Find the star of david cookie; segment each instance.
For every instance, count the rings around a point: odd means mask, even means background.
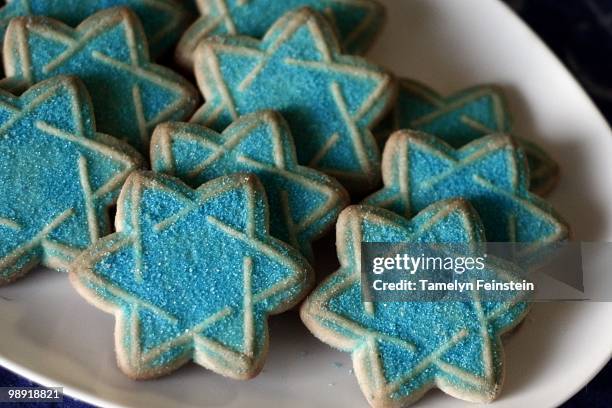
[[[151,143],[151,164],[153,170],[179,177],[194,188],[205,182],[223,175],[235,173],[253,173],[260,179],[266,191],[270,208],[270,230],[272,235],[300,250],[309,260],[313,260],[311,242],[332,228],[340,211],[349,204],[348,194],[338,182],[318,171],[298,165],[292,137],[287,124],[279,114],[270,110],[240,117],[221,134],[196,124],[176,123],[167,123],[159,125],[154,132]]]
[[[177,47],[176,53],[177,61],[186,68],[191,69],[193,65],[193,54],[199,42],[206,37],[217,35],[243,35],[258,38],[263,37],[267,30],[282,16],[289,11],[306,6],[323,14],[334,26],[337,32],[342,49],[351,54],[361,54],[368,50],[383,27],[385,20],[385,8],[375,0],[254,0],[247,1],[239,0],[198,0],[198,6],[202,15],[183,35]]]
[[[408,129],[426,132],[439,137],[452,146],[458,148],[480,137],[497,133],[512,134],[512,124],[511,115],[502,90],[493,85],[477,86],[466,89],[446,97],[441,96],[429,87],[415,81],[405,79],[400,81],[397,101],[388,120],[375,133],[384,140],[393,130]],[[545,195],[552,191],[558,182],[560,170],[558,164],[538,145],[528,140],[514,135],[526,154],[530,171],[530,189],[540,195]]]
[[[122,184],[132,170],[142,163],[139,155],[122,142],[95,131],[92,106],[84,86],[74,77],[56,77],[33,86],[19,98],[0,90],[0,285],[8,283],[20,277],[39,264],[63,270],[84,249],[111,229],[106,208],[115,202]]]
[[[324,18],[308,8],[286,14],[274,24],[261,41],[243,37],[220,37],[202,41],[195,53],[195,75],[207,102],[190,120],[220,131],[242,115],[266,109],[278,110],[288,122],[295,140],[299,163],[315,168],[335,177],[351,190],[366,190],[375,186],[379,180],[380,153],[370,129],[391,104],[395,95],[395,82],[390,74],[360,58],[342,55],[333,30]]]
[[[548,244],[568,239],[569,227],[555,212],[550,205],[529,191],[528,170],[524,153],[509,135],[492,135],[480,138],[456,150],[438,138],[424,133],[409,131],[398,131],[392,135],[386,145],[383,155],[383,189],[364,199],[364,204],[386,208],[405,216],[410,216],[437,201],[456,197],[468,199],[478,212],[485,227],[489,242],[514,242]]]
[[[500,336],[517,325],[529,310],[522,292],[512,296],[506,301],[480,301],[476,292],[472,301],[406,302],[363,302],[361,294],[361,262],[360,257],[362,242],[395,243],[399,242],[427,244],[449,243],[473,246],[484,242],[484,234],[476,213],[468,203],[462,200],[447,200],[428,206],[410,221],[384,209],[365,206],[350,206],[340,214],[337,227],[337,250],[341,268],[331,275],[312,292],[301,307],[302,320],[314,335],[324,342],[343,351],[351,352],[355,374],[364,395],[373,407],[404,407],[418,400],[430,389],[436,387],[450,395],[464,400],[482,403],[492,401],[501,392],[504,374],[503,350]],[[484,274],[501,282],[515,281],[518,271],[510,265],[489,259]]]
[[[31,84],[61,74],[70,74],[79,76],[88,88],[92,98],[99,130],[125,140],[144,154],[148,152],[150,134],[157,124],[165,121],[186,119],[193,111],[198,101],[197,92],[191,84],[171,70],[150,62],[144,33],[136,15],[126,8],[115,8],[98,12],[73,29],[56,20],[44,17],[23,17],[12,19],[7,30],[4,45],[4,65],[7,76],[20,78]]]
[[[70,269],[71,282],[81,295],[97,307],[116,316],[115,343],[119,366],[130,378],[143,379],[156,377],[169,373],[191,360],[219,374],[238,379],[247,379],[256,375],[262,367],[268,347],[267,315],[283,312],[295,305],[312,285],[313,273],[307,262],[297,251],[268,234],[268,209],[263,188],[254,175],[223,176],[193,190],[174,178],[153,173],[135,172],[128,179],[119,197],[116,223],[117,232],[98,241],[76,260]]]
[[[152,55],[158,57],[171,48],[179,38],[188,21],[188,11],[183,5],[181,1],[169,0],[107,0],[103,1],[97,0],[7,0],[5,5],[0,8],[0,39],[3,39],[6,28],[12,18],[22,16],[47,16],[63,22],[73,27],[78,25],[84,19],[101,10],[117,6],[127,6],[135,12],[141,21]]]

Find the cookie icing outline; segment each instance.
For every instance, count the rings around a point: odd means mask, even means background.
[[[158,57],[171,48],[174,42],[179,39],[182,30],[186,25],[188,17],[188,12],[181,3],[173,0],[115,0],[111,6],[106,1],[105,8],[120,6],[131,7],[141,20],[151,49],[151,53],[154,57]],[[70,25],[75,25],[103,8],[97,5],[101,2],[97,0],[78,0],[79,6],[71,8],[62,0],[8,0],[5,5],[0,8],[0,40],[4,39],[4,32],[9,23],[10,19],[21,16],[37,15],[50,17],[62,20],[68,9],[70,13],[70,21],[66,21]],[[152,13],[161,16],[165,16],[161,28],[155,23],[155,19],[147,17]],[[75,15],[79,11],[84,13]]]
[[[530,171],[530,189],[540,196],[546,196],[555,188],[559,180],[560,167],[550,155],[537,144],[527,139],[513,134],[512,127],[512,119],[506,98],[501,88],[495,85],[476,85],[444,96],[422,83],[408,79],[400,79],[399,84],[398,99],[388,119],[375,132],[381,143],[394,131],[408,129],[430,133],[441,138],[452,146],[458,148],[476,139],[490,134],[503,133],[512,134],[526,153]],[[475,108],[485,97],[489,100],[484,112],[490,123],[485,123],[467,114],[461,115],[458,122],[449,118],[449,114],[456,110],[467,110],[472,104]],[[457,130],[463,126],[475,133],[471,135],[462,134],[462,139],[458,138]],[[410,112],[416,117],[409,120],[401,115]],[[442,120],[435,131],[427,126],[435,125],[437,120]],[[409,110],[408,102],[404,98],[412,99],[413,106]],[[423,111],[421,115],[417,115],[418,109]],[[420,98],[421,106],[415,100]]]
[[[421,188],[424,183],[429,183],[429,190],[433,188],[432,184],[440,183],[489,155],[502,151],[506,153],[507,162],[503,167],[507,173],[504,180],[496,179],[491,181],[474,170],[471,181],[461,180],[464,193],[453,193],[456,197],[470,199],[470,188],[477,186],[489,190],[501,199],[510,200],[535,218],[546,221],[552,231],[531,241],[534,248],[540,246],[569,239],[569,226],[554,210],[549,204],[528,191],[528,171],[525,157],[522,151],[511,137],[506,135],[490,135],[476,140],[459,149],[454,149],[439,138],[421,132],[402,130],[393,134],[387,143],[383,155],[383,188],[363,200],[364,204],[387,208],[405,216],[413,215],[412,200],[416,188]],[[412,147],[446,164],[447,169],[432,170],[428,177],[420,177],[416,187],[411,184],[411,168],[408,159]],[[483,218],[484,224],[490,228],[487,232],[488,239],[494,242],[526,242],[516,239],[517,226],[520,220],[515,215],[507,214],[508,235],[500,240],[498,232],[491,229],[493,225],[498,225],[499,221]],[[422,192],[419,197],[421,201],[426,201]],[[422,209],[421,205],[416,211]]]
[[[50,236],[66,222],[79,215],[80,211],[72,207],[58,210],[56,216],[26,242],[4,254],[0,262],[0,268],[3,272],[0,284],[8,283],[20,277],[39,264],[58,269],[66,269],[70,263],[85,247],[77,245],[78,239],[92,243],[110,230],[110,221],[105,210],[117,200],[121,186],[131,171],[139,167],[142,162],[141,157],[126,144],[105,134],[96,133],[92,107],[85,87],[77,78],[60,76],[37,84],[18,97],[0,90],[0,110],[7,114],[0,128],[0,134],[5,134],[0,143],[7,144],[20,138],[28,139],[43,135],[68,144],[62,148],[62,155],[68,157],[70,145],[78,150],[78,157],[75,166],[78,172],[78,184],[81,189],[87,233],[86,237],[79,236],[80,231],[70,229],[63,238]],[[38,118],[42,113],[34,114],[36,133],[24,133],[9,139],[12,129],[34,112],[58,97],[69,98],[70,107],[65,116],[71,115],[69,125],[75,128],[62,129],[48,122],[59,118]],[[99,157],[98,167],[107,159],[121,169],[112,177],[104,180],[103,184],[93,190],[90,172],[92,156],[95,152]],[[27,194],[20,194],[18,199],[5,204],[13,212],[20,212],[14,207],[21,204],[43,208],[52,197],[54,201],[61,199],[78,199],[78,197],[63,197],[68,192],[61,190],[56,196],[29,200],[25,204],[20,200]],[[0,225],[18,233],[27,228],[24,220],[18,220],[3,215]],[[52,148],[52,143],[37,143],[38,148]],[[18,152],[12,148],[4,153],[14,158]],[[11,164],[7,164],[6,176],[10,178]],[[15,188],[29,190],[33,186],[15,186]],[[82,153],[81,148],[89,152],[87,157]],[[58,183],[54,178],[50,183]],[[95,174],[97,178],[105,175]],[[23,154],[32,154],[30,150]],[[69,175],[61,175],[64,179]]]
[[[252,27],[253,21],[242,23],[236,21],[239,16],[233,16],[232,13],[243,13],[242,8],[264,9],[249,13],[249,19],[258,18],[260,13],[266,14],[271,12],[265,2],[270,0],[236,0],[231,4],[226,0],[198,0],[198,7],[202,16],[195,21],[185,32],[177,45],[176,54],[177,62],[187,69],[191,69],[193,65],[193,53],[200,41],[207,37],[217,35],[242,35],[260,38],[272,24],[266,26],[262,21],[258,28]],[[343,49],[348,53],[361,54],[365,53],[371,46],[381,30],[386,18],[385,8],[375,0],[302,0],[288,6],[284,12],[288,12],[293,8],[310,7],[324,14],[336,29]],[[350,16],[345,16],[346,10],[342,10],[343,7],[360,8],[365,14],[359,23],[354,25],[353,29],[343,33],[338,27],[348,25],[342,21]],[[278,0],[272,0],[275,6]],[[269,14],[262,18],[270,18]],[[334,6],[338,8],[334,13]],[[244,27],[248,24],[250,28]]]
[[[472,246],[484,241],[484,233],[475,211],[465,200],[454,199],[436,202],[409,221],[387,210],[361,205],[352,206],[345,209],[339,218],[337,230],[337,244],[340,268],[320,284],[307,298],[300,310],[302,320],[313,334],[322,341],[343,351],[351,353],[356,375],[361,389],[372,407],[403,407],[415,402],[431,389],[436,387],[454,397],[474,402],[489,402],[496,398],[502,387],[504,375],[501,335],[518,325],[528,312],[528,305],[523,297],[517,297],[510,302],[495,302],[497,306],[483,315],[482,302],[476,297],[472,303],[487,335],[488,340],[483,343],[483,362],[484,378],[441,360],[443,356],[470,334],[462,329],[452,335],[436,349],[413,364],[415,372],[405,372],[392,382],[386,377],[379,342],[390,342],[404,350],[405,358],[412,362],[411,356],[417,352],[420,344],[426,341],[415,335],[416,342],[379,333],[380,330],[371,330],[348,316],[344,316],[333,310],[330,302],[355,284],[360,290],[361,264],[361,242],[430,242],[433,237],[435,242],[458,243],[465,239]],[[453,236],[459,229],[449,232],[449,228],[440,227],[441,232],[428,238],[427,232],[453,215],[461,217],[464,237]],[[403,304],[407,310],[415,304],[411,302],[373,303],[362,302],[361,295],[357,299],[350,298],[362,305],[360,313],[364,315],[376,316],[375,308]],[[512,266],[504,263],[492,263],[495,272],[508,279],[514,277]],[[366,222],[381,228],[381,232],[368,239],[364,234],[363,229]],[[432,365],[443,373],[432,377],[419,380],[418,376],[431,370]],[[480,385],[483,389],[464,387],[454,383],[453,378],[461,378],[465,385],[471,384]],[[408,387],[410,381],[422,381],[414,388]],[[493,330],[494,335],[488,336],[487,326]],[[431,330],[427,329],[430,336],[436,337]],[[467,302],[441,302],[446,304]]]
[[[268,349],[267,316],[285,311],[301,300],[313,283],[312,269],[298,253],[267,234],[267,209],[264,190],[255,176],[242,174],[220,177],[192,190],[177,179],[150,172],[134,172],[123,187],[119,201],[116,222],[117,232],[102,239],[76,260],[70,270],[71,283],[88,302],[116,317],[115,336],[118,363],[123,372],[135,379],[155,378],[173,371],[193,358],[197,363],[222,375],[238,379],[252,378],[261,370]],[[143,263],[141,219],[140,209],[147,191],[161,193],[176,200],[182,206],[156,220],[145,218],[158,233],[171,229],[178,222],[204,205],[227,193],[237,191],[244,195],[247,221],[244,232],[211,215],[206,216],[206,222],[221,233],[246,244],[259,254],[263,254],[289,270],[291,274],[273,281],[257,293],[245,291],[243,295],[243,308],[253,313],[243,313],[244,335],[240,351],[214,337],[207,336],[202,332],[236,313],[230,306],[223,305],[187,330],[178,331],[176,335],[145,351],[135,339],[141,335],[140,321],[131,308],[147,308],[168,321],[178,323],[180,318],[134,294],[134,289],[122,288],[119,282],[110,282],[100,271],[101,260],[127,247],[134,253],[133,283],[143,283]],[[242,274],[246,288],[254,288],[253,272],[256,259],[245,255],[242,260]],[[257,344],[254,338],[256,324],[261,325],[262,337]],[[254,308],[264,302],[264,311],[255,316]],[[172,293],[162,290],[163,299],[172,297]],[[162,359],[169,354],[173,357],[167,361]],[[207,297],[212,302],[217,298]],[[160,301],[156,294],[155,301]]]
[[[285,116],[293,133],[300,163],[320,170],[338,179],[349,190],[366,190],[376,185],[379,180],[380,153],[370,129],[391,105],[396,93],[395,81],[392,75],[358,57],[342,55],[333,31],[325,19],[307,7],[282,16],[260,41],[244,37],[217,37],[202,41],[196,50],[195,59],[195,73],[198,84],[206,100],[205,105],[195,113],[191,120],[220,131],[241,115],[264,109],[275,109]],[[260,106],[245,106],[256,100],[261,100],[265,94],[247,98],[245,93],[278,52],[301,29],[306,30],[313,42],[310,48],[317,50],[319,60],[303,60],[291,57],[282,58],[282,67],[320,74],[326,73],[328,83],[325,89],[318,87],[316,91],[330,97],[333,109],[332,114],[335,121],[343,124],[342,132],[331,129],[307,134],[287,116],[287,111],[300,111],[301,120],[318,121],[320,114],[312,114],[320,109],[321,96],[312,95],[313,102],[291,102],[286,106],[285,95],[268,95],[271,100]],[[224,53],[241,59],[257,62],[246,75],[239,78],[224,77],[219,59]],[[360,103],[349,109],[346,92],[337,80],[333,80],[335,74],[350,79],[353,86],[368,84],[372,89],[358,97]],[[329,159],[330,152],[343,146],[338,143],[347,143],[350,147],[350,154],[341,149],[337,156],[348,155],[343,158]],[[238,78],[240,83],[235,86],[227,83]],[[314,141],[316,147],[308,148],[307,143]],[[345,168],[356,161],[357,167]],[[329,119],[318,123],[327,123]],[[343,163],[344,169],[337,163]],[[352,94],[351,100],[357,98]]]
[[[264,186],[272,209],[282,209],[281,213],[271,212],[271,227],[273,235],[298,249],[310,260],[314,259],[311,243],[333,227],[338,214],[349,202],[348,194],[338,182],[322,173],[298,164],[290,129],[281,115],[273,111],[264,111],[240,117],[221,134],[196,124],[168,123],[159,125],[154,132],[151,144],[151,162],[153,170],[179,177],[194,187],[216,177],[237,172],[252,173],[258,175]],[[244,141],[257,136],[263,132],[267,135],[270,146],[260,148],[257,153],[258,157],[251,157],[256,153],[245,152]],[[296,219],[294,208],[304,201],[319,203],[316,208]],[[291,185],[299,185],[302,189],[292,201]],[[191,158],[199,153],[205,153],[195,166]],[[173,145],[189,145],[189,149],[173,151]],[[307,199],[306,190],[311,196]]]
[[[77,75],[86,83],[94,101],[100,100],[94,106],[101,130],[119,138],[125,139],[144,154],[148,152],[150,133],[157,124],[165,121],[186,119],[194,110],[198,100],[197,91],[189,82],[169,69],[151,62],[142,26],[136,15],[128,8],[118,7],[101,11],[86,19],[74,29],[54,19],[43,17],[19,17],[11,20],[5,35],[3,57],[5,71],[8,77],[20,79],[30,84],[62,72]],[[118,40],[122,47],[111,50],[119,55],[109,56],[94,45],[97,38],[112,32],[118,28],[122,29],[122,36]],[[120,108],[126,101],[108,101],[105,94],[112,83],[116,92],[122,92],[124,88],[129,86],[129,98],[134,114]],[[46,54],[49,50],[41,44],[33,48],[29,38],[37,38],[66,48],[49,59]],[[172,102],[142,97],[144,86],[156,88],[156,93],[172,98]],[[117,82],[115,70],[130,78],[133,82],[129,84]],[[75,68],[70,66],[71,61],[87,58],[87,65],[82,64]],[[99,120],[110,115],[115,119],[106,121]],[[102,76],[107,80],[102,87],[99,81]],[[125,50],[130,55],[120,55]],[[89,50],[86,55],[82,54],[85,49]]]

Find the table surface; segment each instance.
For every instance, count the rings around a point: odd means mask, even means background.
[[[612,1],[604,0],[505,0],[540,36],[565,63],[586,89],[609,122],[612,121],[612,50]],[[609,407],[612,403],[612,364],[609,364],[582,390],[563,406],[570,408],[587,406],[591,408]],[[35,386],[37,385],[0,367],[0,386]],[[65,397],[62,407],[89,407],[89,405]],[[57,404],[32,404],[33,408],[46,408],[61,406]],[[2,404],[3,407],[26,407],[30,404]]]

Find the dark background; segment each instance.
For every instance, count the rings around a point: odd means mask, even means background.
[[[505,0],[543,39],[555,53],[559,56],[587,90],[609,122],[612,120],[612,0]],[[567,408],[584,407],[595,408],[612,407],[612,363],[609,363],[594,380],[562,407]],[[35,384],[0,367],[0,386],[35,386]],[[89,407],[89,405],[65,397],[63,407]],[[34,408],[48,408],[61,406],[62,404],[31,404]],[[0,404],[4,407],[24,408],[30,404]]]

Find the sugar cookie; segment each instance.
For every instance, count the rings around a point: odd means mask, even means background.
[[[96,133],[91,102],[83,84],[75,77],[56,77],[33,86],[19,97],[0,90],[0,284],[11,282],[40,264],[57,269],[65,269],[82,250],[110,231],[107,207],[115,203],[122,184],[130,172],[141,165],[142,159],[129,146],[105,134]]]
[[[339,179],[348,189],[354,191],[371,189],[377,185],[380,177],[380,153],[370,129],[391,105],[395,95],[395,83],[391,75],[380,68],[357,57],[342,55],[333,30],[324,18],[309,9],[303,9],[287,14],[277,21],[261,41],[243,37],[220,37],[202,41],[196,51],[195,74],[207,103],[193,116],[192,121],[220,131],[241,115],[267,109],[278,110],[288,122],[295,140],[298,159],[301,164],[316,168]]]
[[[165,123],[158,126],[153,135],[151,145],[151,163],[153,170],[179,177],[193,187],[220,176],[235,173],[251,173],[258,176],[266,191],[270,208],[270,234],[297,248],[310,260],[314,259],[311,242],[333,227],[339,213],[349,202],[348,194],[340,184],[332,178],[318,171],[298,165],[292,137],[287,124],[279,114],[271,111],[263,111],[241,117],[221,134],[196,124],[178,123]]]
[[[31,84],[61,74],[75,75],[82,79],[91,95],[99,130],[125,140],[144,154],[148,153],[150,133],[157,124],[169,120],[183,120],[192,113],[198,101],[197,91],[190,83],[167,68],[151,63],[142,26],[135,14],[126,8],[115,8],[101,11],[91,16],[74,29],[56,20],[45,17],[21,17],[11,20],[5,36],[4,51],[4,66],[7,76],[20,78]]]
[[[115,345],[119,367],[131,378],[142,379],[157,377],[169,373],[191,360],[222,375],[238,379],[247,379],[256,375],[262,367],[268,348],[267,315],[281,312],[295,305],[312,285],[313,275],[311,268],[298,252],[268,235],[268,209],[263,188],[255,176],[241,174],[222,177],[209,182],[194,190],[173,178],[154,173],[134,172],[123,187],[118,203],[116,226],[117,232],[100,240],[75,261],[70,270],[71,282],[82,296],[99,308],[116,316]]]
[[[504,359],[500,336],[517,325],[529,310],[522,292],[505,301],[480,301],[476,294],[472,301],[406,302],[363,302],[361,294],[361,263],[360,258],[362,242],[480,244],[484,242],[483,228],[474,209],[465,200],[447,200],[430,205],[409,221],[387,210],[365,206],[350,206],[340,214],[337,229],[337,250],[341,268],[331,275],[312,292],[301,307],[302,320],[316,337],[336,348],[351,353],[356,377],[365,396],[373,407],[404,407],[418,400],[430,389],[436,387],[448,394],[464,400],[482,403],[492,401],[501,391],[504,375]],[[506,263],[498,264],[490,258],[487,263],[487,272],[501,281],[515,280],[517,271]]]

